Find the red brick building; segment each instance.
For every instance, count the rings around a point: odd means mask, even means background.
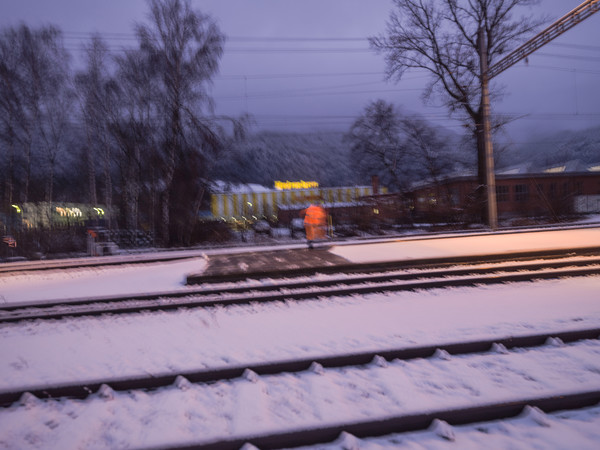
[[[557,217],[574,214],[600,212],[600,164],[583,164],[578,161],[572,161],[567,163],[537,170],[532,170],[525,166],[510,168],[496,171],[496,194],[499,218],[530,217]],[[407,194],[409,212],[415,220],[442,221],[464,221],[475,220],[481,208],[478,192],[479,187],[475,176],[457,176],[445,178],[436,183],[430,182],[414,186]]]

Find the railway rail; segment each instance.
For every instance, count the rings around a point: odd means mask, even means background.
[[[266,283],[254,282],[239,283],[233,286],[208,286],[149,294],[72,299],[67,301],[59,300],[4,304],[0,308],[0,323],[45,319],[59,319],[64,317],[93,316],[105,314],[123,314],[144,311],[164,311],[182,308],[193,308],[292,300],[313,299],[319,297],[343,296],[384,292],[409,291],[529,281],[567,277],[587,276],[600,274],[600,257],[583,257],[552,261],[539,261],[523,263],[476,265],[406,271],[401,269],[394,271],[392,266],[387,265],[387,272],[353,274],[349,271],[322,278],[283,279],[277,282],[270,280]]]
[[[245,377],[272,376],[294,373],[300,376],[328,369],[338,368],[358,370],[374,363],[382,369],[395,360],[408,361],[420,358],[436,358],[438,354],[484,356],[490,352],[500,351],[505,354],[514,349],[521,351],[542,347],[559,341],[560,346],[600,340],[600,328],[585,329],[459,342],[419,347],[393,349],[280,361],[233,367],[216,368],[185,372],[180,372],[78,382],[60,385],[26,386],[0,391],[0,404],[5,407],[19,401],[23,404],[30,402],[32,398],[54,400],[64,403],[76,399],[85,399],[95,395],[111,396],[110,392],[142,390],[146,391],[172,387],[187,390],[190,383],[204,384],[227,381],[234,382]],[[250,443],[262,449],[322,444],[334,440],[343,432],[359,437],[372,437],[426,429],[436,420],[442,420],[451,425],[465,424],[506,418],[516,416],[526,407],[536,407],[545,412],[567,409],[579,409],[600,403],[600,390],[590,389],[508,399],[504,401],[484,401],[470,406],[439,408],[434,410],[363,420],[345,421],[341,423],[328,423],[255,435],[245,435],[199,441],[192,444],[177,444],[161,446],[161,448],[174,448],[239,449],[246,443]]]
[[[463,425],[494,421],[516,417],[528,408],[537,408],[545,413],[583,408],[593,406],[600,402],[600,390],[560,394],[477,405],[463,408],[443,409],[413,414],[396,416],[363,421],[349,422],[270,434],[239,436],[234,438],[200,442],[189,445],[172,445],[165,448],[181,450],[201,449],[206,450],[237,450],[249,443],[259,449],[275,449],[314,446],[321,446],[331,443],[345,433],[358,438],[372,438],[427,429],[437,422],[442,421],[450,425]]]
[[[44,260],[31,260],[15,262],[0,262],[0,277],[20,272],[111,266],[154,263],[180,260],[204,256],[213,252],[219,252],[224,250],[249,251],[253,248],[261,248],[268,247],[279,248],[290,245],[304,247],[296,241],[291,242],[279,242],[244,244],[239,243],[192,249],[188,248],[165,250],[158,252],[131,252],[120,255],[97,257],[75,258]],[[348,241],[353,242],[380,242],[400,240],[410,241],[446,237],[480,236],[492,234],[487,230],[465,234],[464,230],[447,230],[449,231],[431,232],[413,235],[399,234],[389,235],[382,237],[364,236],[348,238],[335,238],[331,242],[335,244],[343,244]],[[598,228],[599,223],[591,223],[587,224],[566,224],[559,227],[555,225],[542,225],[536,226],[536,231],[548,231]],[[503,234],[514,234],[531,232],[531,227],[505,227],[500,230]],[[597,253],[599,249],[591,249]]]

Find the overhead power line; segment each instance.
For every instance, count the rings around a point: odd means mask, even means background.
[[[357,76],[367,76],[376,75],[383,76],[385,72],[334,72],[330,73],[305,73],[283,74],[264,74],[242,75],[217,75],[217,78],[230,80],[250,80],[263,79],[286,78],[302,78],[325,77]]]
[[[377,94],[412,91],[422,91],[421,87],[417,88],[401,88],[365,90],[345,91],[313,92],[296,92],[290,91],[270,92],[244,95],[224,96],[214,97],[220,100],[232,100],[253,99],[257,99],[302,97],[326,96],[345,95],[372,94]]]

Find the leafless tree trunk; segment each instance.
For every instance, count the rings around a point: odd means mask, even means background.
[[[139,227],[139,204],[144,174],[150,170],[144,167],[152,162],[152,143],[156,132],[154,127],[156,113],[155,94],[156,86],[149,71],[149,67],[146,60],[140,51],[129,51],[117,58],[118,70],[115,78],[111,84],[110,106],[106,110],[109,116],[110,130],[121,152],[118,159],[121,170],[123,198],[126,229],[135,230]]]

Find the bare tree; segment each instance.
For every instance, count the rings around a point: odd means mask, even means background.
[[[105,190],[103,201],[107,207],[111,206],[111,198],[112,180],[110,172],[110,146],[108,142],[107,123],[107,96],[106,90],[109,79],[109,73],[107,65],[108,48],[100,35],[96,34],[92,36],[90,43],[84,47],[86,58],[86,68],[76,74],[75,78],[80,110],[80,119],[85,130],[86,141],[84,154],[86,158],[88,193],[89,201],[94,205],[98,204],[98,197],[96,176],[97,166],[103,167]]]
[[[482,105],[478,44],[478,30],[483,28],[486,38],[485,56],[489,67],[501,56],[514,48],[545,21],[535,19],[530,16],[512,17],[518,8],[536,4],[539,0],[394,0],[395,8],[390,15],[385,35],[370,38],[371,47],[385,55],[388,78],[399,80],[408,69],[422,69],[429,73],[430,81],[424,93],[424,99],[440,98],[451,114],[460,117],[475,135],[477,144],[479,184],[485,185],[485,162],[483,142]],[[492,98],[501,96],[501,90],[492,89]]]
[[[15,30],[6,29],[1,31],[0,38],[0,146],[3,150],[1,154],[0,162],[3,193],[3,206],[6,210],[14,200],[16,178],[17,152],[19,143],[18,129],[23,107],[21,100],[17,94],[20,82],[17,70],[19,62],[19,54],[15,51],[16,39],[16,34]]]
[[[408,181],[404,175],[406,151],[401,132],[400,117],[394,106],[382,100],[378,100],[369,104],[362,115],[354,122],[345,138],[350,143],[352,163],[357,171],[362,177],[367,179],[372,175],[377,174],[382,182],[388,186],[402,190],[406,188]]]
[[[163,187],[160,203],[160,233],[164,244],[170,242],[170,211],[177,199],[173,198],[172,191],[173,182],[178,163],[185,160],[184,155],[190,149],[188,136],[185,124],[195,125],[204,122],[200,119],[203,112],[211,111],[212,103],[207,90],[208,84],[218,69],[218,63],[223,51],[224,37],[210,18],[191,9],[190,0],[149,0],[151,25],[138,25],[137,32],[143,49],[160,83],[159,100],[163,136],[161,168],[161,183]],[[204,128],[202,135],[209,136],[215,135]]]
[[[130,50],[116,58],[118,69],[114,80],[110,82],[107,102],[110,106],[105,110],[108,115],[109,129],[120,151],[116,159],[121,173],[121,189],[125,227],[130,230],[139,229],[139,216],[140,198],[145,181],[144,177],[150,176],[155,161],[158,109],[156,105],[158,87],[145,55],[140,50]]]
[[[4,29],[0,35],[0,102],[2,126],[1,134],[8,151],[6,188],[5,197],[26,203],[30,198],[33,167],[42,171],[41,177],[45,178],[45,196],[52,198],[52,187],[59,143],[64,137],[66,122],[68,93],[69,57],[62,44],[61,33],[57,28],[50,26],[32,30],[24,24],[18,27]],[[45,164],[33,164],[34,160]],[[42,151],[41,155],[36,153]]]
[[[55,176],[60,162],[64,161],[63,154],[65,150],[66,136],[72,117],[72,110],[74,95],[70,78],[69,55],[66,51],[58,33],[53,40],[47,42],[45,52],[50,64],[44,75],[39,102],[40,116],[39,129],[41,154],[39,161],[45,167],[45,200],[51,203],[54,199],[54,190]]]
[[[404,144],[407,148],[407,152],[410,158],[414,163],[413,168],[415,173],[421,180],[424,176],[438,186],[444,176],[449,174],[455,166],[455,162],[449,152],[449,141],[448,136],[444,136],[442,132],[428,123],[422,117],[403,117],[401,120],[401,128],[405,139]]]
[[[345,139],[350,143],[352,163],[357,171],[365,179],[376,173],[382,182],[390,187],[406,191],[414,181],[428,179],[435,183],[439,183],[441,177],[453,168],[454,163],[449,154],[448,137],[418,116],[401,114],[393,105],[380,99],[366,106],[364,113],[355,121]]]

